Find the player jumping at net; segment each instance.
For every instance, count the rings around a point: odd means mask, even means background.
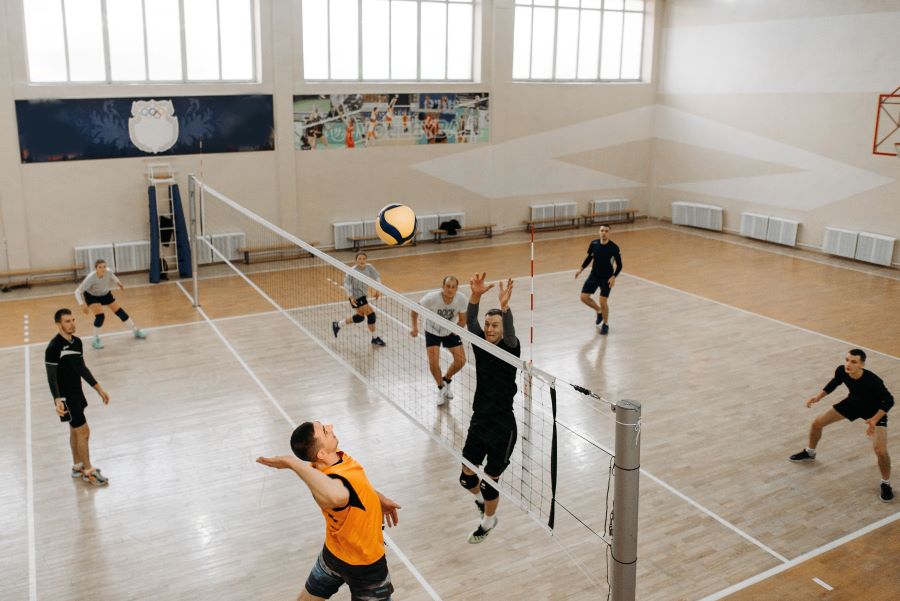
[[[85,315],[94,314],[92,348],[100,349],[105,348],[100,338],[100,331],[105,319],[102,307],[107,306],[125,325],[131,329],[135,338],[142,339],[146,338],[146,334],[136,326],[134,322],[116,300],[111,293],[113,286],[117,286],[120,290],[124,290],[124,286],[113,272],[109,270],[104,259],[98,259],[95,263],[95,271],[89,274],[75,291],[75,297]]]
[[[451,389],[452,377],[462,369],[466,362],[466,355],[460,337],[438,323],[426,319],[425,326],[426,348],[430,371],[438,389],[436,404],[440,406],[454,398]],[[458,280],[455,276],[449,275],[444,278],[441,289],[425,294],[418,303],[449,321],[457,321],[461,327],[465,327],[466,321],[467,299],[458,289]],[[440,364],[440,350],[442,346],[451,353],[453,360],[446,373],[442,375]],[[419,332],[418,325],[418,314],[411,310],[411,337],[417,337]]]
[[[54,319],[59,331],[45,349],[45,364],[50,391],[53,398],[56,410],[61,422],[68,422],[70,427],[70,447],[73,459],[71,474],[72,478],[79,478],[96,486],[108,485],[108,479],[91,463],[89,446],[90,430],[84,412],[88,403],[84,396],[81,383],[82,378],[97,391],[104,404],[109,404],[109,396],[92,375],[84,362],[82,341],[74,335],[76,330],[75,318],[69,309],[63,308],[55,312]]]
[[[583,286],[580,297],[581,302],[592,308],[596,313],[595,323],[599,328],[600,335],[607,335],[609,331],[609,312],[608,299],[617,277],[622,269],[622,261],[619,247],[609,239],[610,227],[607,223],[599,228],[600,238],[590,242],[587,252],[587,256],[575,274],[576,280],[589,264],[593,263],[590,273]],[[593,300],[592,295],[600,287],[599,305]]]
[[[344,324],[359,323],[365,320],[372,335],[371,343],[376,346],[385,346],[386,344],[376,333],[376,315],[367,298],[368,286],[359,279],[347,274],[344,280],[344,287],[348,294],[351,307],[355,308],[355,313],[344,320]],[[356,261],[353,269],[375,280],[380,282],[381,278],[379,273],[372,264],[367,264],[367,255],[364,251],[356,254]],[[332,329],[335,337],[337,337],[341,328],[340,322],[332,321]],[[374,293],[374,300],[380,299],[380,292],[376,289]]]
[[[790,457],[791,462],[810,461],[816,459],[816,447],[826,426],[844,419],[851,421],[861,418],[865,419],[867,436],[872,438],[874,451],[882,478],[880,486],[880,499],[884,502],[890,502],[894,497],[890,481],[891,462],[887,447],[887,414],[895,402],[881,378],[865,368],[866,353],[860,349],[851,349],[845,357],[844,365],[837,367],[833,377],[822,390],[806,401],[806,407],[811,407],[833,391],[842,383],[849,389],[849,395],[813,420],[810,430],[808,447]]]
[[[490,486],[464,463],[459,479],[460,484],[475,496],[475,502],[483,519],[467,541],[473,544],[481,543],[498,523],[496,513],[499,502],[499,479],[509,463],[517,438],[516,419],[513,412],[514,397],[517,391],[516,380],[517,368],[473,344],[476,369],[476,388],[473,401],[473,411],[463,451],[463,457],[474,466],[480,466],[485,459],[484,473],[493,480]],[[499,309],[491,309],[485,314],[483,331],[477,320],[481,296],[495,286],[485,284],[486,273],[476,274],[470,279],[471,295],[467,310],[467,326],[471,332],[517,357],[521,354],[521,347],[515,331],[512,313],[508,305],[513,290],[513,279],[508,279],[506,285],[499,283]]]
[[[398,523],[399,505],[376,490],[369,481],[361,465],[338,447],[339,443],[331,425],[318,422],[304,422],[293,431],[290,443],[295,456],[258,457],[258,462],[269,467],[292,470],[307,486],[325,518],[326,532],[324,545],[297,601],[312,601],[328,599],[346,582],[350,590],[352,599],[362,601],[390,601],[393,590],[385,555],[382,524],[392,527]]]

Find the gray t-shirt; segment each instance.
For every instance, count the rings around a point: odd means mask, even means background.
[[[425,294],[419,302],[419,303],[426,308],[436,313],[442,317],[458,324],[458,319],[460,314],[465,314],[468,303],[468,299],[464,294],[457,292],[449,305],[444,302],[441,289]],[[442,337],[451,334],[450,330],[437,323],[426,319],[424,328],[427,333]]]
[[[357,299],[368,294],[368,285],[361,280],[353,277],[348,273],[344,280],[344,287],[350,297]],[[356,265],[351,268],[377,281],[380,281],[380,274],[371,264],[367,264],[362,269],[358,269]]]
[[[117,276],[108,268],[103,278],[98,277],[96,271],[91,272],[83,281],[75,291],[75,296],[79,305],[84,304],[83,292],[86,292],[96,297],[100,297],[109,293],[115,286],[119,285],[120,282]]]

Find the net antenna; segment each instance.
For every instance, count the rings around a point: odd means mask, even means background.
[[[886,156],[900,156],[900,85],[891,94],[880,94],[876,116],[875,128],[872,154]]]

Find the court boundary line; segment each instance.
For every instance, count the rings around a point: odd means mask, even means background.
[[[29,316],[25,313],[24,318],[24,369],[25,390],[26,470],[27,521],[28,539],[29,600],[37,601],[36,549],[34,499],[33,460],[31,379],[30,374],[30,349],[27,344],[29,340]]]

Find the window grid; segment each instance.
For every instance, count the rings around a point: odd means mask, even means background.
[[[185,15],[184,4],[186,0],[178,0],[181,50],[180,54],[182,79],[172,79],[156,80],[150,79],[149,56],[146,13],[147,9],[147,0],[142,0],[142,15],[143,39],[145,74],[143,79],[130,80],[122,79],[112,80],[107,9],[107,3],[115,0],[101,0],[102,40],[104,55],[105,80],[91,81],[72,81],[70,56],[68,40],[69,34],[64,0],[58,0],[63,28],[63,45],[66,77],[65,81],[42,81],[33,83],[48,84],[68,84],[87,85],[103,83],[108,84],[126,84],[141,83],[145,84],[247,82],[256,81],[257,62],[256,57],[256,13],[254,0],[250,3],[251,53],[251,76],[246,79],[222,79],[222,35],[219,15],[221,2],[227,2],[232,0],[215,0],[215,16],[217,36],[218,70],[219,79],[189,79],[187,73],[187,61]],[[29,64],[29,82],[31,77]],[[23,0],[23,4],[29,0]]]
[[[577,5],[560,5],[560,0],[545,1],[537,0],[515,0],[515,7],[527,9],[530,15],[530,28],[528,44],[528,77],[513,76],[513,80],[522,81],[607,82],[629,82],[641,80],[641,66],[636,77],[621,78],[621,74],[625,55],[625,37],[626,14],[641,14],[643,24],[646,9],[645,2],[641,2],[641,9],[629,8],[629,4],[634,0],[612,0],[617,5],[622,5],[622,8],[608,8],[611,0],[603,0],[599,7],[584,7],[585,0],[579,0]],[[534,32],[535,24],[534,7],[554,8],[554,19],[552,49],[552,75],[548,78],[531,76],[534,62]],[[556,78],[557,56],[558,17],[560,8],[578,10],[575,68],[575,78]],[[580,59],[581,39],[581,17],[585,12],[599,13],[600,20],[599,24],[597,69],[595,78],[578,77],[578,67]],[[620,78],[600,78],[603,61],[603,30],[606,16],[611,13],[622,14],[622,24],[620,30],[618,71]],[[643,30],[639,40],[640,50],[637,63],[642,66],[643,58]],[[599,4],[601,0],[594,0]]]
[[[393,77],[393,44],[390,34],[387,45],[387,66],[388,76],[386,80],[376,78],[368,79],[364,77],[363,50],[363,3],[368,0],[358,0],[358,27],[357,36],[358,42],[357,71],[358,75],[356,79],[335,78],[329,77],[332,71],[330,46],[331,2],[326,0],[327,22],[319,25],[329,32],[326,47],[330,49],[327,53],[326,64],[328,78],[314,78],[304,77],[305,81],[356,82],[393,81],[429,81],[470,82],[474,80],[474,62],[475,0],[416,0],[416,46],[416,75],[415,79]],[[444,78],[422,78],[422,12],[421,8],[424,3],[444,5],[446,35],[445,36]],[[450,55],[449,4],[472,5],[470,18],[472,37],[470,41],[471,53],[468,78],[448,78]],[[392,11],[395,0],[387,0],[387,19],[389,31],[391,26],[393,16]]]

